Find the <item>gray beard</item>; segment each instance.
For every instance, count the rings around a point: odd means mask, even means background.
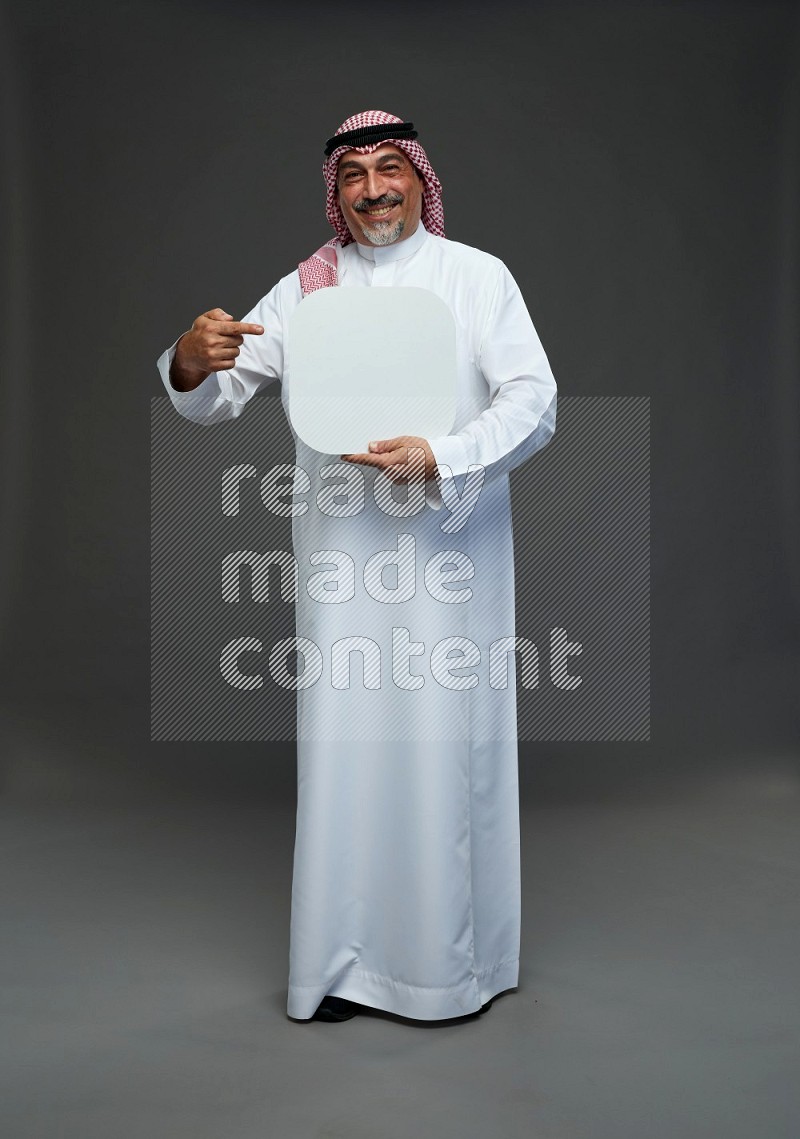
[[[405,223],[402,218],[394,223],[378,223],[374,226],[362,226],[362,232],[369,242],[377,246],[383,246],[391,244],[400,238],[403,232]]]

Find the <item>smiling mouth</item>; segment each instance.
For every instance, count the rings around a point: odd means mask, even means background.
[[[360,212],[371,218],[377,219],[379,220],[385,217],[400,203],[395,202],[391,204],[378,207],[365,207]]]

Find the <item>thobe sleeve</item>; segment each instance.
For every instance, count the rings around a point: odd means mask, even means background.
[[[428,440],[437,463],[444,468],[436,477],[440,489],[444,478],[464,475],[472,463],[485,468],[485,481],[489,482],[515,468],[547,443],[555,431],[557,388],[552,371],[517,284],[505,264],[501,266],[479,348],[478,362],[489,389],[490,405],[455,434]]]
[[[271,382],[281,379],[283,368],[283,346],[280,287],[284,282],[279,282],[241,321],[259,324],[266,330],[260,335],[245,335],[235,367],[227,371],[211,373],[198,387],[189,392],[181,392],[172,387],[169,376],[177,345],[177,341],[158,358],[157,366],[165,387],[177,411],[186,418],[207,425],[237,417],[242,413],[248,401],[261,389]]]

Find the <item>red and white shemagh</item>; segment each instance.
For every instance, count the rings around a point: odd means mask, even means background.
[[[333,150],[323,163],[323,176],[327,186],[326,215],[337,235],[298,266],[303,296],[320,288],[336,286],[337,282],[337,249],[354,241],[338,203],[337,174],[339,160],[346,151],[353,150],[367,154],[388,143],[404,151],[423,179],[423,194],[421,220],[427,231],[441,237],[445,236],[441,185],[422,147],[416,140],[404,138],[389,138],[364,146],[343,145]],[[402,119],[382,111],[373,110],[360,113],[345,120],[334,134],[338,135],[364,127],[402,123]]]

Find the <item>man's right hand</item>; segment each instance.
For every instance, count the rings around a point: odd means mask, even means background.
[[[223,371],[233,368],[245,335],[262,335],[265,329],[260,325],[236,322],[231,315],[218,307],[196,317],[190,330],[179,339],[170,372],[170,382],[177,391],[190,391],[199,386],[212,372]]]

